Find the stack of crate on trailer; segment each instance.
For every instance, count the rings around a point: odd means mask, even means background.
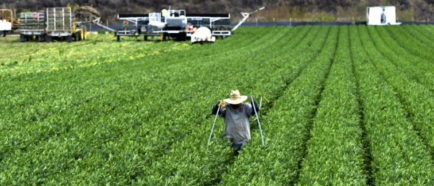
[[[20,14],[20,23],[19,27],[20,31],[20,40],[23,41],[27,41],[37,39],[44,40],[45,26],[45,13],[43,12],[26,12]]]
[[[73,26],[73,20],[72,15],[71,8],[48,8],[46,12],[47,20],[47,33],[48,37],[66,37],[68,41],[72,40],[72,35],[74,31]]]
[[[36,39],[42,41],[52,41],[53,39],[71,41],[77,41],[85,39],[86,29],[78,28],[75,19],[74,14],[70,7],[61,7],[59,8],[47,8],[44,12],[22,13],[21,16],[21,41],[27,41]]]

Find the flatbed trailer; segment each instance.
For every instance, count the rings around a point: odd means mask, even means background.
[[[78,41],[86,39],[87,32],[85,28],[80,28],[77,24],[73,13],[70,7],[56,7],[54,8],[48,8],[43,11],[37,12],[31,12],[21,13],[20,18],[20,40],[24,42],[25,41],[33,41],[33,40],[50,42],[54,40],[64,40],[70,42],[74,41]]]
[[[159,37],[160,40],[165,40],[168,38],[173,38],[177,40],[185,40],[191,37],[194,31],[194,28],[205,26],[209,28],[212,32],[212,36],[217,37],[229,37],[233,32],[228,28],[230,24],[230,14],[186,14],[186,10],[169,10],[171,9],[160,12],[155,12],[147,14],[118,14],[118,20],[124,21],[124,28],[116,30],[114,34],[120,42],[122,37],[143,37],[145,41],[150,37]],[[134,28],[130,30],[130,23],[132,23]],[[222,22],[224,27],[221,26]]]

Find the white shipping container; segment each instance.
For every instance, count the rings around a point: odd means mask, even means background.
[[[397,23],[396,20],[396,10],[395,6],[377,6],[373,7],[367,7],[367,24],[370,25],[400,25],[400,23]]]

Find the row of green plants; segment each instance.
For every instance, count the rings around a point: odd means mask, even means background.
[[[210,120],[206,120],[206,125],[199,126],[195,128],[191,135],[186,137],[184,140],[176,142],[168,152],[156,161],[153,161],[150,167],[144,167],[145,176],[138,180],[138,183],[181,185],[193,183],[200,185],[205,184],[214,184],[222,182],[222,175],[233,165],[234,157],[232,150],[228,148],[229,142],[223,136],[221,132],[224,124],[222,122],[218,123],[216,138],[214,143],[207,147],[206,142],[207,135],[209,134]],[[253,58],[259,58],[261,66],[257,69],[258,74],[268,74],[268,76],[263,76],[257,77],[248,82],[245,81],[236,83],[248,92],[263,93],[267,93],[270,99],[280,97],[280,92],[285,90],[288,83],[294,78],[298,76],[298,72],[305,68],[310,56],[321,50],[320,44],[323,39],[314,41],[319,36],[326,37],[326,32],[323,31],[329,28],[314,27],[315,31],[309,33],[306,36],[300,35],[296,37],[287,36],[283,37],[273,46],[264,51],[264,54],[256,54]],[[223,97],[226,85],[222,84],[215,90],[219,90]],[[271,52],[276,53],[272,60],[268,58]],[[252,145],[257,146],[256,142],[251,141]],[[288,44],[288,41],[294,39],[293,43]],[[256,126],[252,120],[251,126]],[[303,55],[299,55],[301,51],[304,51]],[[253,133],[259,133],[256,129]],[[255,136],[254,139],[260,139]],[[212,101],[209,105],[214,104]],[[209,111],[209,106],[206,111]]]
[[[424,26],[417,25],[413,25],[411,29],[413,29],[417,31],[417,33],[418,33],[425,36],[427,38],[431,39],[431,35],[432,37],[434,34],[434,27],[430,25],[422,25]]]
[[[100,72],[102,73],[106,73],[102,80],[86,80],[86,76],[77,78],[69,76],[59,76],[62,72],[57,73],[46,73],[39,75],[11,78],[13,80],[21,79],[23,82],[17,86],[16,81],[7,81],[7,78],[4,78],[5,82],[3,89],[3,93],[7,99],[2,100],[0,104],[6,109],[1,112],[8,117],[3,118],[6,124],[2,127],[7,127],[22,128],[22,125],[16,125],[16,122],[24,121],[29,122],[41,120],[43,119],[52,112],[60,112],[59,107],[62,108],[68,109],[68,106],[78,104],[89,98],[93,97],[99,94],[101,95],[101,90],[93,88],[94,86],[107,87],[111,86],[117,81],[122,81],[122,77],[114,77],[106,72]],[[154,62],[146,65],[150,67],[157,65],[159,65],[158,62]],[[124,78],[129,78],[128,73],[127,75],[128,70],[124,70]],[[83,96],[82,92],[87,93],[86,97],[81,97]],[[59,83],[58,80],[63,80],[64,83]],[[58,61],[47,62],[50,63],[57,63]],[[45,86],[40,86],[41,84],[45,84]],[[112,90],[116,88],[112,86]],[[45,78],[50,76],[50,79]],[[69,82],[76,82],[70,84]],[[55,81],[52,79],[58,79]]]
[[[404,109],[392,86],[385,81],[372,63],[378,63],[377,58],[373,58],[365,50],[374,47],[367,44],[369,38],[365,27],[358,26],[350,35],[351,47],[356,75],[358,81],[363,111],[364,118],[363,122],[365,126],[370,149],[372,155],[371,166],[375,185],[393,184],[394,185],[430,185],[433,181],[432,177],[433,173],[432,159],[428,150],[410,122]]]
[[[419,57],[426,60],[430,61],[434,61],[434,56],[432,52],[432,49],[426,47],[420,42],[416,40],[415,40],[411,37],[406,37],[406,34],[401,32],[400,34],[399,30],[389,26],[390,27],[386,27],[388,34],[390,34],[394,39],[396,41],[400,44],[399,45],[406,49],[408,52],[412,53],[415,57]]]
[[[65,45],[44,49],[44,45],[39,46],[35,45],[34,49],[38,52],[30,52],[27,48],[23,49],[28,51],[26,54],[17,56],[0,59],[0,65],[2,65],[0,72],[0,76],[14,76],[22,74],[31,73],[53,71],[61,70],[71,68],[76,68],[114,62],[124,59],[133,60],[147,56],[163,54],[173,50],[185,50],[191,47],[186,43],[163,42],[161,43],[139,42],[101,42],[93,43],[93,41],[87,41],[82,43],[69,46]],[[51,45],[60,45],[55,43]]]
[[[388,36],[389,29],[351,26],[334,27],[305,26],[301,27],[260,27],[242,28],[237,35],[211,45],[183,45],[186,43],[99,43],[68,48],[64,51],[73,62],[84,66],[34,73],[22,73],[18,71],[2,77],[0,106],[6,109],[0,109],[0,185],[57,184],[88,185],[96,184],[181,185],[286,185],[290,184],[311,185],[372,185],[402,184],[433,185],[432,118],[429,111],[433,108],[432,89],[427,56],[419,56]],[[266,137],[266,147],[261,146],[259,133],[256,123],[252,118],[252,140],[238,156],[234,155],[222,133],[224,124],[220,118],[211,146],[205,146],[213,118],[209,115],[211,106],[219,99],[225,98],[231,89],[240,89],[241,93],[264,98],[261,119]],[[34,55],[39,64],[46,57],[48,65],[61,62],[64,58],[58,57],[59,51],[55,50]],[[392,55],[394,51],[401,51],[398,57]],[[409,34],[404,34],[406,39],[412,39]],[[31,66],[31,61],[21,66]]]
[[[294,175],[295,181],[291,181],[291,179],[280,179],[286,181],[277,182],[279,176],[283,174],[275,172],[276,167],[281,166],[279,161],[273,164],[266,160],[277,158],[270,156],[270,154],[258,155],[261,151],[257,151],[246,153],[251,159],[241,159],[246,165],[244,169],[240,169],[238,165],[237,161],[233,164],[238,166],[233,169],[239,169],[241,170],[235,173],[230,169],[227,174],[232,175],[227,183],[227,184],[234,183],[242,184],[246,181],[250,183],[275,184],[295,183],[304,184],[366,184],[365,181],[369,184],[377,183],[378,184],[432,184],[432,178],[430,174],[432,171],[432,162],[430,162],[429,150],[421,140],[419,136],[415,134],[420,130],[412,128],[410,123],[405,116],[405,110],[403,109],[396,111],[401,117],[395,118],[395,111],[390,112],[377,119],[376,113],[381,113],[388,107],[384,107],[377,111],[373,111],[368,114],[364,112],[370,111],[363,106],[360,108],[364,108],[361,112],[362,117],[361,120],[360,128],[355,124],[358,122],[354,122],[352,126],[354,130],[356,140],[350,140],[348,144],[352,144],[352,150],[361,152],[361,154],[354,153],[353,159],[347,158],[345,160],[352,162],[354,167],[346,172],[344,171],[340,174],[332,171],[346,170],[343,167],[333,169],[332,167],[336,167],[336,164],[332,163],[327,164],[327,160],[314,163],[316,159],[314,158],[309,159],[309,154],[316,148],[308,147],[308,154],[300,166],[300,159],[297,167],[294,165],[292,174]],[[410,148],[409,152],[412,152],[405,160],[400,160],[406,165],[401,164],[401,167],[407,167],[402,170],[395,166],[394,159],[388,158],[387,163],[377,163],[388,156],[383,156],[384,152],[378,152],[379,145],[378,144],[382,142],[390,146],[389,149],[393,149],[395,148],[393,144],[385,140],[380,140],[377,138],[383,136],[388,133],[383,129],[381,133],[376,133],[373,138],[371,134],[375,132],[373,129],[374,124],[381,126],[382,123],[385,123],[383,119],[392,119],[390,122],[403,122],[408,125],[407,136],[403,137],[406,141],[408,143],[407,139],[412,139],[417,144],[415,148],[411,144],[401,144],[407,146],[402,148]],[[432,104],[429,95],[431,95],[424,90],[427,95],[421,96],[420,100],[416,100],[415,96],[407,100],[413,99],[413,107],[415,110],[417,103],[424,102],[418,107],[421,113],[417,114],[417,118],[421,118],[425,122],[432,121],[428,114]],[[358,54],[362,48],[351,48],[357,57],[356,66],[361,60],[364,64],[369,60],[364,60],[369,54],[359,56]],[[268,164],[269,169],[258,169],[258,165],[250,166],[253,158],[264,164]],[[424,123],[425,125],[423,129],[426,137],[432,132],[430,123]],[[366,103],[366,93],[361,91],[363,96],[359,99],[364,105],[376,100],[375,97],[369,97],[371,98],[370,102]],[[377,72],[375,68],[369,70],[360,68],[356,68],[354,71],[362,71],[368,74]],[[361,83],[363,86],[367,87],[365,91],[372,87],[366,85],[365,83],[370,82],[370,80],[363,80],[367,82],[363,82],[359,79],[357,84]],[[320,132],[316,133],[312,132],[311,136],[314,140],[318,136],[326,135]],[[413,156],[424,157],[419,161],[423,161],[423,163],[419,163]],[[365,141],[369,143],[364,145],[364,154],[361,149],[361,143],[365,143]],[[401,92],[406,95],[416,95],[418,93]],[[390,101],[395,105],[400,105],[399,100]],[[321,157],[327,158],[327,155],[321,154],[322,155],[316,154],[318,159]],[[321,117],[321,105],[317,113],[317,117]],[[369,139],[361,139],[364,132],[367,137]],[[351,38],[350,41],[356,41],[357,33],[356,36]],[[362,38],[363,41],[370,41],[371,38]],[[375,155],[371,155],[370,147],[374,148],[373,153]],[[245,175],[250,172],[254,172],[250,177]],[[328,147],[317,145],[321,149],[325,149]],[[388,91],[392,91],[393,96],[393,88],[389,87]],[[341,141],[336,139],[336,143],[344,143]],[[346,120],[345,122],[348,126],[350,121]],[[351,33],[356,31],[353,26]],[[354,109],[356,106],[347,104]],[[325,96],[327,92],[327,87],[323,95]],[[304,171],[300,176],[298,171]],[[405,178],[399,177],[399,175],[405,175]],[[372,157],[377,161],[371,162]],[[346,156],[348,156],[349,152],[345,151]],[[403,75],[398,72],[393,71],[399,75]],[[331,155],[334,157],[340,157],[333,154]],[[327,115],[327,119],[333,115]],[[246,179],[240,179],[240,174],[242,178],[246,177]],[[305,162],[314,161],[310,164]],[[421,86],[417,85],[420,91]],[[284,130],[286,129],[280,128],[278,130]],[[395,134],[395,136],[399,136],[401,134]],[[413,152],[416,148],[418,152]],[[362,161],[363,161],[365,165],[361,165]],[[390,154],[399,153],[398,151]],[[324,138],[324,141],[318,140],[319,141],[324,142],[326,138]],[[286,150],[284,154],[288,155]],[[371,141],[376,138],[375,142]],[[262,160],[258,157],[265,158]],[[375,47],[371,46],[371,50]],[[410,82],[410,84],[414,84],[414,82]],[[322,167],[322,163],[324,163],[324,167]],[[406,169],[410,171],[402,171]],[[318,172],[314,172],[314,170],[318,170]],[[362,156],[367,156],[362,159]],[[300,168],[303,170],[296,170]],[[363,116],[366,114],[368,117]],[[376,93],[380,95],[382,93]],[[375,107],[371,109],[375,110]],[[338,130],[332,130],[335,132]],[[310,143],[314,143],[312,140]],[[335,151],[338,149],[332,149]],[[330,171],[324,171],[328,169]],[[348,175],[346,177],[342,175]],[[401,83],[406,83],[401,81]],[[408,158],[413,160],[406,159]]]
[[[88,73],[77,76],[68,76],[64,77],[57,75],[56,76],[50,75],[46,76],[46,73],[38,75],[24,76],[9,78],[4,78],[3,89],[3,94],[7,99],[2,100],[1,106],[6,109],[0,111],[3,114],[9,117],[17,116],[15,120],[9,120],[12,123],[22,120],[23,110],[30,112],[25,114],[25,117],[33,117],[37,109],[44,109],[40,107],[46,106],[58,112],[58,108],[54,108],[52,107],[67,106],[76,102],[81,103],[84,99],[78,99],[74,96],[81,96],[82,89],[93,91],[89,87],[98,86],[110,86],[115,81],[122,79],[108,71],[102,72],[95,72],[85,69],[83,70]],[[150,67],[164,66],[173,62],[163,58],[165,56],[157,55],[155,56],[147,56],[145,59],[151,61],[144,64],[138,63],[134,68],[138,66],[145,69],[141,71],[150,73]],[[114,69],[113,71],[128,77],[128,73],[126,73],[132,69]],[[87,74],[91,74],[95,75],[96,74],[105,74],[99,79],[88,79]],[[19,90],[21,89],[14,89],[17,85],[16,80],[21,80],[22,82],[18,85],[25,88],[25,92]],[[117,62],[128,63],[133,63],[135,62],[128,59],[119,58]],[[184,51],[175,52],[173,50],[169,55],[171,54],[179,56],[184,54]],[[45,104],[46,103],[52,101],[60,101],[59,105]],[[199,50],[202,52],[211,52],[213,49]],[[64,84],[60,84],[56,81],[61,79]],[[58,63],[58,61],[49,61],[46,63]],[[51,72],[57,74],[65,74],[62,72]],[[89,94],[90,97],[94,97],[96,94]],[[31,92],[38,92],[38,94],[31,94]],[[223,52],[227,50],[220,50],[217,50]],[[40,84],[44,84],[46,86],[40,86]],[[186,62],[191,60],[185,59]],[[220,55],[218,53],[212,55]],[[77,82],[80,85],[77,87]],[[95,93],[99,92],[97,89]],[[87,95],[89,92],[85,92]],[[89,60],[94,60],[90,58]]]
[[[302,56],[311,58],[312,62],[308,67],[301,72],[300,76],[290,83],[282,96],[273,103],[273,107],[262,117],[266,122],[263,127],[267,136],[267,148],[261,147],[259,142],[254,141],[238,156],[233,164],[230,168],[223,176],[222,183],[227,185],[234,184],[241,185],[245,184],[272,185],[283,185],[294,184],[298,182],[299,172],[299,164],[305,156],[306,150],[306,145],[312,124],[312,118],[320,97],[322,87],[331,66],[337,41],[339,27],[330,27],[328,31],[323,31],[324,36],[317,37],[323,40],[315,46],[322,45],[321,50],[309,56]],[[252,139],[258,139],[258,135],[254,135]]]
[[[3,110],[6,117],[1,119],[8,119],[13,116],[13,120],[5,120],[2,131],[5,137],[12,131],[25,134],[27,132],[33,130],[24,130],[26,126],[35,127],[33,123],[39,123],[47,119],[52,115],[66,112],[70,109],[114,91],[126,83],[125,81],[131,81],[131,75],[127,73],[135,71],[145,74],[151,75],[155,74],[155,69],[150,69],[169,65],[166,61],[159,61],[158,58],[146,58],[149,62],[142,64],[135,64],[133,63],[128,66],[121,64],[116,65],[123,67],[118,69],[107,66],[100,68],[94,68],[63,72],[59,72],[47,74],[38,74],[17,80],[13,78],[9,79],[14,81],[8,81],[5,78],[5,84],[10,86],[4,86],[2,92],[11,94],[4,94],[8,99],[1,100],[8,109]],[[88,79],[92,75],[103,79]],[[60,83],[56,81],[67,82],[65,83]],[[37,94],[30,94],[33,92],[37,92]],[[147,70],[137,68],[141,67]],[[45,83],[46,86],[40,86]]]
[[[387,33],[385,29],[376,28],[378,29],[369,29],[372,33],[376,35],[373,40],[375,44],[376,50],[378,51],[390,61],[401,71],[408,77],[418,82],[424,86],[432,90],[434,89],[433,85],[434,81],[434,69],[432,65],[427,61],[417,57],[411,56],[413,55],[403,48],[392,38]],[[399,55],[395,55],[398,53]]]
[[[115,153],[117,157],[129,156],[137,153],[137,150],[144,152],[143,156],[139,156],[135,159],[126,159],[122,161],[113,161],[108,164],[103,162],[95,162],[93,158],[98,158],[100,153],[96,153],[89,157],[83,160],[83,164],[92,164],[83,173],[73,177],[72,180],[82,180],[90,175],[85,173],[91,173],[93,179],[112,172],[123,171],[119,166],[124,167],[129,167],[128,174],[123,174],[113,178],[112,182],[131,182],[135,181],[129,177],[143,177],[142,173],[144,168],[161,156],[167,151],[171,144],[182,139],[189,134],[193,127],[205,119],[209,106],[209,100],[191,102],[191,98],[198,97],[200,98],[215,91],[215,89],[209,87],[211,83],[228,81],[236,83],[242,74],[234,75],[226,78],[218,79],[221,75],[222,71],[230,71],[242,68],[251,74],[259,68],[255,65],[261,62],[259,61],[252,63],[251,66],[239,66],[241,63],[234,63],[229,59],[234,58],[240,58],[248,60],[251,53],[259,51],[267,47],[273,42],[272,38],[278,33],[283,36],[286,32],[278,29],[276,32],[255,42],[263,43],[263,45],[254,44],[250,47],[224,57],[214,58],[212,62],[208,62],[200,67],[190,66],[179,66],[168,69],[169,73],[165,73],[161,74],[162,79],[167,79],[162,83],[173,82],[181,82],[176,85],[164,84],[166,85],[157,84],[154,86],[162,86],[153,88],[153,92],[148,92],[151,96],[161,94],[161,88],[170,87],[171,94],[164,94],[168,96],[161,100],[156,101],[150,105],[146,102],[148,108],[142,112],[151,113],[159,112],[160,108],[166,108],[166,110],[161,114],[148,117],[144,120],[136,117],[134,121],[144,123],[136,128],[125,127],[126,131],[119,136],[120,144],[125,144],[131,142],[131,136],[145,141],[149,145],[143,146],[134,146],[126,150],[123,145],[109,146],[108,149]],[[192,78],[199,78],[201,81],[192,81]],[[211,73],[217,69],[222,70],[217,73]],[[83,140],[83,144],[89,144],[88,140]],[[205,57],[194,62],[203,61]],[[187,121],[191,117],[193,121]],[[95,169],[95,167],[103,167],[99,169]],[[187,79],[178,79],[182,77]],[[116,122],[112,125],[118,125]],[[193,118],[190,114],[194,114]],[[192,92],[193,89],[197,91]]]
[[[369,57],[376,69],[393,89],[397,94],[397,96],[407,114],[408,119],[414,126],[415,130],[421,137],[433,156],[434,142],[434,124],[434,115],[429,112],[434,109],[434,96],[429,89],[406,77],[405,73],[402,73],[398,68],[393,65],[393,63],[383,56],[375,48],[374,43],[379,37],[374,30],[367,29],[363,31],[360,37],[369,40],[364,40],[365,51],[367,52]]]
[[[324,90],[321,94],[321,99],[314,118],[312,129],[310,133],[311,137],[307,143],[307,154],[302,161],[300,173],[299,184],[304,185],[368,185],[369,168],[367,168],[365,150],[363,145],[364,139],[364,132],[361,126],[360,106],[358,98],[357,85],[354,75],[349,46],[349,27],[341,27],[337,46],[333,64],[324,86]]]
[[[60,42],[48,42],[50,43],[42,42],[20,42],[19,37],[15,36],[11,36],[3,38],[4,37],[0,38],[0,55],[1,53],[0,59],[19,57],[28,55],[32,55],[49,51],[56,49],[66,49],[72,47],[94,44],[101,41],[109,41],[114,39],[113,35],[112,37],[104,36],[105,37],[94,35],[90,35],[89,40],[77,42],[70,43]]]
[[[409,38],[413,38],[423,45],[425,47],[429,48],[434,49],[434,47],[432,44],[434,35],[432,33],[431,35],[427,32],[423,31],[421,27],[417,25],[406,25],[408,26],[399,27],[395,28],[397,29],[401,32],[398,33],[402,33],[405,35]]]
[[[421,27],[424,32],[427,32],[428,36],[429,34],[433,35],[434,33],[434,26],[430,25],[425,25],[427,26]]]
[[[101,138],[95,138],[106,141],[117,140],[109,137],[114,133],[120,131],[114,129],[124,128],[127,133],[130,129],[131,125],[122,125],[123,121],[133,119],[138,127],[143,126],[143,135],[149,134],[146,129],[153,126],[153,122],[148,123],[144,120],[151,116],[160,117],[163,115],[155,115],[165,104],[167,108],[173,104],[174,99],[181,98],[185,101],[188,101],[191,95],[174,95],[168,99],[161,98],[154,100],[152,98],[160,96],[162,91],[169,91],[168,86],[176,87],[174,90],[180,89],[184,91],[192,91],[192,83],[200,85],[201,81],[194,81],[195,76],[191,73],[200,73],[202,78],[209,74],[209,70],[219,69],[221,63],[230,64],[229,58],[236,54],[244,56],[249,54],[237,53],[237,51],[226,51],[225,53],[230,55],[222,60],[212,61],[207,61],[214,59],[211,55],[200,55],[205,52],[196,52],[196,55],[203,57],[193,60],[188,60],[191,56],[186,56],[182,59],[177,59],[180,55],[171,57],[163,56],[159,59],[163,64],[165,62],[160,60],[180,60],[180,62],[167,66],[156,66],[147,72],[142,72],[138,70],[130,72],[130,77],[124,80],[123,84],[114,88],[118,90],[114,92],[112,96],[100,96],[86,104],[77,108],[77,110],[64,110],[68,113],[60,113],[52,118],[58,119],[62,116],[66,115],[65,121],[60,121],[57,129],[60,131],[59,137],[53,136],[33,146],[35,153],[27,154],[11,159],[30,160],[26,157],[36,157],[31,160],[41,167],[48,164],[43,164],[45,158],[55,157],[56,151],[49,151],[54,148],[43,148],[50,145],[61,146],[71,143],[69,141],[64,143],[57,144],[53,141],[59,142],[66,140],[75,139],[74,134],[78,137],[83,137],[82,133],[87,134],[92,131],[94,135],[83,135],[91,139],[83,141],[79,139],[81,149],[75,149],[79,153],[82,149],[94,150],[93,146],[87,146],[82,144],[93,144],[97,140],[91,141],[100,134]],[[65,161],[58,160],[59,164],[53,163],[51,169],[45,171],[53,173],[62,168],[62,165],[72,165]],[[264,47],[255,42],[263,42],[271,38],[264,38],[264,40],[260,39],[248,44],[252,46],[241,50],[247,52],[254,47],[258,48]],[[44,170],[40,172],[28,172],[21,170],[22,175],[31,174],[34,179],[40,178]],[[133,114],[140,114],[133,111],[138,108],[142,108],[140,117],[138,118],[131,118]],[[37,149],[47,153],[54,153],[52,156],[35,156],[42,153],[38,153]],[[126,100],[121,99],[132,99],[133,103],[129,104],[121,104]],[[117,68],[126,68],[126,66],[118,63]],[[121,105],[119,109],[110,110],[117,105]],[[130,110],[132,112],[116,112],[119,110]],[[245,37],[244,39],[251,40],[255,40],[256,38]],[[130,66],[140,67],[140,64],[130,64]],[[169,117],[172,110],[168,110],[166,116]],[[202,66],[194,65],[200,62],[204,62]],[[45,122],[45,125],[50,126],[55,124]],[[21,175],[13,171],[10,175]],[[102,69],[89,69],[89,71],[97,71]],[[77,127],[73,125],[77,123],[83,123]],[[29,165],[29,162],[23,162],[22,165]],[[78,73],[84,74],[80,72],[71,71],[72,74]],[[158,132],[155,136],[149,136],[154,138],[158,138]],[[93,159],[89,159],[90,162],[98,162]],[[102,119],[107,121],[103,123],[99,123]],[[203,68],[208,70],[203,71],[197,68]],[[113,118],[113,122],[107,119],[109,118]],[[104,143],[98,143],[98,145],[104,145]],[[143,61],[140,63],[145,63],[148,61]],[[191,70],[196,68],[196,72]],[[83,169],[92,167],[82,167]],[[107,65],[105,68],[112,67]],[[95,111],[98,115],[94,116]],[[207,51],[211,54],[213,51]],[[131,93],[130,90],[136,90]],[[101,109],[101,113],[97,112]],[[61,131],[67,129],[69,131]],[[167,136],[172,138],[175,136]],[[135,99],[137,95],[139,98]],[[68,154],[72,153],[64,152]],[[49,178],[43,178],[49,180]]]
[[[49,98],[58,94],[62,95],[60,91],[66,87],[64,86],[70,86],[72,87],[77,85],[73,84],[59,84],[52,81],[58,78],[63,78],[56,76],[51,75],[46,77],[44,73],[40,75],[34,75],[37,77],[31,76],[26,76],[15,78],[3,79],[5,80],[4,95],[9,96],[14,96],[9,98],[9,100],[14,100],[14,98],[22,98],[23,96],[27,96],[32,97],[32,101],[35,101],[35,96],[45,96],[41,98]],[[29,84],[23,85],[26,87],[26,91],[36,91],[40,94],[19,94],[11,87],[16,87],[16,81],[7,81],[10,80],[19,80],[33,80]],[[89,82],[93,82],[92,86],[98,83],[103,84],[107,84],[98,80],[91,81],[89,80],[85,81],[87,76],[78,76],[73,79],[69,79],[69,81],[82,81],[81,84],[85,84]],[[50,93],[48,92],[40,92],[48,87],[46,87],[37,86],[42,83],[48,84],[53,87],[49,87],[51,90],[54,86],[57,88],[53,94],[49,96],[44,95],[40,93]],[[153,64],[150,64],[150,66],[159,65],[164,66],[171,61],[164,61]],[[155,60],[155,56],[151,58],[146,58],[151,61],[151,62]],[[13,104],[6,103],[4,106],[13,105]],[[142,64],[138,64],[142,67],[146,67]],[[113,80],[117,77],[112,78],[108,80]],[[127,60],[118,60],[121,61],[129,61]],[[106,77],[102,79],[106,81]],[[52,62],[56,64],[56,61]],[[58,72],[61,74],[63,72]],[[73,96],[76,92],[72,94]],[[131,61],[132,63],[135,61]],[[144,65],[148,65],[147,63]],[[72,77],[67,77],[70,78]],[[11,109],[6,109],[9,110]]]
[[[242,50],[237,54],[225,57],[221,59],[216,59],[217,65],[223,71],[213,74],[208,71],[219,68],[206,68],[200,69],[202,70],[190,72],[196,74],[194,77],[202,77],[200,82],[189,82],[186,87],[179,85],[171,91],[177,92],[170,99],[177,99],[177,103],[173,109],[164,114],[153,117],[144,122],[148,123],[152,123],[152,126],[148,125],[139,128],[131,133],[125,133],[125,136],[120,138],[128,141],[130,135],[142,137],[150,146],[144,147],[139,147],[146,149],[146,156],[135,159],[122,162],[127,168],[133,165],[139,165],[129,172],[134,177],[144,177],[144,170],[153,162],[157,162],[159,157],[164,155],[169,149],[171,145],[177,141],[181,141],[190,134],[192,129],[197,125],[206,121],[206,114],[208,114],[210,105],[215,101],[205,100],[199,100],[192,102],[187,99],[180,98],[179,94],[184,95],[184,92],[191,92],[192,87],[195,87],[195,95],[188,95],[195,97],[205,97],[205,95],[211,94],[217,90],[208,86],[214,82],[227,82],[239,83],[235,80],[240,78],[243,74],[236,74],[231,77],[218,79],[224,71],[232,71],[241,68],[250,73],[256,72],[258,68],[257,64],[261,63],[261,61],[252,61],[250,66],[239,66],[242,62],[229,65],[233,67],[226,67],[227,63],[233,63],[233,61],[226,61],[230,58],[236,58],[240,57],[247,61],[243,62],[248,64],[250,52],[257,52],[267,47],[280,37],[270,40],[273,36],[264,38],[259,42],[264,42],[265,46],[261,45],[255,45],[260,48],[249,48],[254,51]],[[121,154],[135,154],[135,149],[129,149],[126,151],[120,146],[115,146],[112,150]],[[115,166],[108,165],[106,169],[96,170],[98,174],[106,174],[107,172],[120,170]],[[119,177],[116,179],[128,181],[128,177]],[[160,103],[158,105],[165,104],[170,108],[171,102],[166,103]],[[283,36],[286,32],[280,30],[279,36]],[[171,113],[175,113],[178,117],[174,119]],[[95,169],[90,169],[89,172],[95,172]],[[105,166],[99,163],[95,166]],[[185,73],[183,69],[179,74]],[[189,72],[192,69],[184,69]],[[79,176],[84,178],[85,174]],[[275,36],[276,33],[269,33]],[[245,81],[254,81],[254,79],[248,80]],[[93,160],[89,157],[88,161]],[[159,107],[155,106],[156,110]]]

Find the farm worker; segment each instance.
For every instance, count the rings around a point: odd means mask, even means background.
[[[249,117],[255,115],[254,106],[259,113],[259,108],[254,98],[252,96],[253,102],[249,104],[243,103],[249,98],[246,96],[241,96],[239,90],[232,90],[228,99],[224,99],[223,101],[219,100],[216,105],[212,108],[212,114],[216,114],[224,118],[225,124],[225,130],[224,128],[225,136],[232,142],[232,146],[235,150],[236,155],[240,149],[241,151],[243,147],[247,143],[251,138],[250,134],[250,130]],[[219,106],[220,108],[219,113],[217,113]]]
[[[124,30],[127,30],[129,25],[129,24],[128,20],[124,20],[123,22],[123,26]]]
[[[165,17],[168,16],[168,10],[164,9],[163,9],[161,13],[161,22],[165,22]]]
[[[165,9],[163,9],[161,13],[162,18],[163,17],[166,17],[168,13],[169,12]]]
[[[386,21],[385,8],[383,8],[382,11],[381,18],[381,22],[382,24],[386,24],[387,20]]]

